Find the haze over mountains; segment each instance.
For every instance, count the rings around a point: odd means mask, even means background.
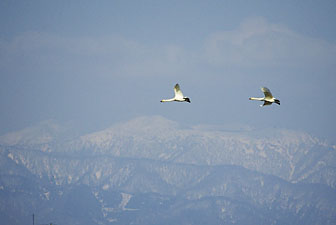
[[[1,162],[0,191],[1,198],[0,219],[5,224],[30,224],[32,213],[36,215],[36,224],[46,223],[67,224],[333,224],[336,220],[336,148],[309,134],[292,130],[276,129],[257,130],[247,127],[230,129],[223,127],[202,125],[191,127],[184,127],[159,115],[149,117],[139,117],[97,132],[81,135],[74,133],[71,127],[63,127],[51,121],[47,121],[32,127],[0,137],[0,158]]]

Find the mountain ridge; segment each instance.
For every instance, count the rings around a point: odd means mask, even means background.
[[[252,221],[256,224],[333,224],[336,219],[336,170],[334,164],[336,157],[334,149],[326,143],[306,133],[281,129],[256,130],[249,127],[238,128],[234,131],[219,127],[201,125],[190,127],[184,126],[160,116],[138,118],[117,124],[103,130],[79,136],[66,136],[68,130],[52,125],[49,131],[47,124],[42,124],[43,129],[35,128],[19,132],[17,138],[14,133],[0,137],[0,205],[8,207],[0,207],[0,219],[11,224],[19,224],[24,222],[26,217],[35,212],[43,219],[62,224],[138,224],[216,224],[220,223],[233,224],[248,224]],[[49,139],[39,138],[48,135]]]

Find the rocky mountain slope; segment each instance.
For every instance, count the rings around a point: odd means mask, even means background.
[[[185,127],[159,116],[136,118],[101,131],[81,136],[72,135],[68,130],[49,121],[27,129],[0,137],[0,206],[0,220],[10,224],[23,224],[30,220],[33,212],[40,223],[75,224],[333,224],[336,219],[336,151],[334,147],[303,132],[275,129],[262,130],[244,129],[229,130],[224,127],[203,126]]]

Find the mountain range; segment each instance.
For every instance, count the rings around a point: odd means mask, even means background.
[[[336,220],[336,147],[305,132],[274,128],[264,129],[256,129],[245,126],[227,127],[223,126],[203,125],[188,127],[160,116],[136,117],[103,130],[86,134],[79,134],[70,127],[60,125],[53,121],[46,121],[19,131],[6,134],[0,137],[0,220],[5,224],[32,224],[32,213],[36,224],[132,224],[334,224]]]

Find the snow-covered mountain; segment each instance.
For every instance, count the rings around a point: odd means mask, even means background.
[[[248,169],[278,176],[291,182],[323,183],[335,188],[336,182],[334,163],[336,159],[336,149],[324,142],[306,133],[280,129],[256,130],[251,130],[236,132],[219,127],[215,128],[204,126],[197,126],[189,128],[181,128],[177,123],[158,116],[156,117],[141,117],[98,132],[86,135],[66,143],[63,149],[79,152],[85,150],[91,154],[104,154],[117,157],[142,158],[171,162],[200,165],[237,165]],[[328,177],[322,175],[328,170]]]
[[[1,202],[0,217],[12,224],[17,224],[30,214],[36,213],[43,219],[60,224],[204,224],[217,224],[221,223],[234,224],[333,224],[336,219],[336,148],[304,132],[279,129],[256,130],[248,127],[232,128],[201,125],[193,127],[184,127],[177,123],[158,116],[141,117],[115,125],[107,129],[77,137],[69,135],[69,131],[51,121],[0,137],[0,166],[1,170],[0,185]],[[72,216],[61,219],[67,213]],[[89,209],[84,206],[90,204]]]

